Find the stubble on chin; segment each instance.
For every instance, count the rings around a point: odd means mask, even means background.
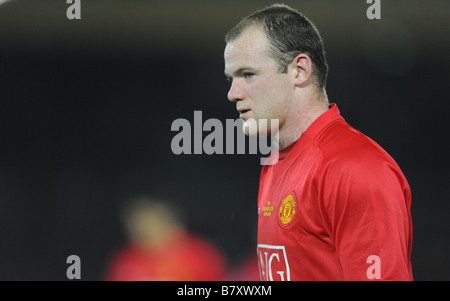
[[[250,118],[252,119],[243,120],[243,128],[242,126],[243,131],[246,136],[270,136],[271,134],[271,130],[272,124],[271,120],[263,119],[258,119]]]

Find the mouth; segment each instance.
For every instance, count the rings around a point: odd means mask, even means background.
[[[248,109],[240,109],[237,111],[241,114],[238,116],[242,119],[243,117],[244,119],[247,114],[248,116],[248,113],[252,110]]]

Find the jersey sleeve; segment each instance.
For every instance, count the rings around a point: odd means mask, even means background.
[[[380,152],[359,152],[362,156],[349,154],[345,156],[338,156],[334,160],[325,162],[321,168],[317,179],[318,191],[318,205],[322,219],[326,229],[334,243],[345,280],[412,280],[412,274],[410,260],[412,241],[412,224],[410,212],[411,198],[410,188],[404,176],[394,161]]]

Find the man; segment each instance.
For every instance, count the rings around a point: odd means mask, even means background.
[[[231,83],[227,98],[235,103],[247,135],[271,135],[278,138],[279,156],[277,164],[263,166],[261,174],[258,201],[258,245],[257,252],[261,280],[413,280],[410,260],[412,245],[411,195],[409,185],[397,164],[379,145],[358,131],[349,126],[341,116],[336,104],[329,104],[325,89],[328,68],[321,37],[313,24],[299,12],[285,5],[276,4],[252,14],[241,21],[226,35],[225,62],[225,74]],[[271,127],[253,129],[247,126],[250,120],[254,121],[278,119],[279,129],[277,133],[271,132]]]

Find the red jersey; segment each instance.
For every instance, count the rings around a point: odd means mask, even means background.
[[[407,181],[395,161],[375,142],[346,123],[335,104],[331,104],[329,110],[317,118],[295,143],[280,151],[277,164],[263,166],[261,174],[258,201],[258,240],[257,253],[261,280],[368,280],[372,279],[391,280],[413,280],[410,258],[412,246],[411,192]]]

